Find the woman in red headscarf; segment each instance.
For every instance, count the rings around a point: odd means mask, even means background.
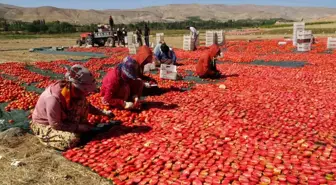
[[[143,47],[140,47],[137,53],[137,54],[132,57],[131,58],[136,61],[139,65],[138,72],[138,77],[145,81],[150,80],[147,76],[144,75],[144,69],[145,65],[151,63],[153,59],[153,54],[149,47],[145,46],[141,46]]]
[[[138,72],[138,78],[140,78],[143,82],[144,83],[143,94],[141,95],[145,96],[149,95],[153,95],[160,92],[160,91],[155,80],[145,75],[144,74],[144,69],[145,65],[150,63],[153,62],[153,53],[150,49],[150,48],[146,46],[141,46],[143,47],[140,47],[136,55],[135,55],[131,58],[139,65]]]
[[[198,62],[196,66],[196,74],[201,78],[219,78],[221,75],[221,73],[217,70],[216,65],[216,58],[220,55],[221,51],[218,45],[215,44],[211,46],[208,52],[202,55]]]

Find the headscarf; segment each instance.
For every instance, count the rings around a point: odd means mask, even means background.
[[[137,54],[133,57],[140,66],[144,66],[145,65],[144,63],[148,57],[152,56],[153,54],[149,47],[145,46],[141,46],[138,51]]]
[[[123,62],[118,65],[118,69],[125,75],[130,79],[135,80],[137,77],[137,73],[139,65],[139,64],[130,57],[126,57]]]
[[[88,69],[80,65],[75,65],[70,68],[66,67],[67,71],[65,75],[65,77],[66,81],[70,82],[75,87],[85,93],[94,92],[96,89],[96,83],[95,79],[91,73]],[[66,101],[67,107],[70,107],[71,97],[71,89],[70,91],[71,86],[66,85],[62,90],[61,93],[65,99]]]
[[[209,55],[212,59],[213,58],[218,54],[219,51],[220,53],[220,47],[216,44],[214,44],[210,46],[209,51]]]
[[[165,43],[163,43],[160,48],[161,50],[164,54],[168,55],[168,53],[170,49]]]

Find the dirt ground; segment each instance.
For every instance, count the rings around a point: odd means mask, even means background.
[[[76,40],[75,38],[43,38],[41,39],[0,39],[0,63],[5,62],[26,62],[45,61],[49,61],[65,59],[70,59],[68,58],[77,59],[84,59],[83,57],[77,56],[58,55],[46,54],[42,54],[34,52],[29,52],[29,48],[47,47],[52,46],[73,46]]]
[[[84,185],[110,185],[113,183],[99,176],[99,175],[80,165],[66,160],[61,154],[40,144],[40,141],[30,134],[25,134],[22,136],[0,140],[0,184],[3,185],[66,185]],[[24,165],[18,167],[10,166],[13,160],[23,161]]]

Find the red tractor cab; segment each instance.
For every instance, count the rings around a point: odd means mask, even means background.
[[[92,32],[88,32],[80,34],[80,39],[75,43],[80,46],[85,45],[89,45],[94,46],[95,44],[99,46],[110,46],[114,47],[115,46],[114,35],[113,31],[112,31],[105,29],[99,29],[99,31]]]

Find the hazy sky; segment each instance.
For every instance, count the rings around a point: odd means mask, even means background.
[[[332,7],[336,8],[336,0],[182,0],[171,0],[167,1],[161,0],[0,0],[0,3],[8,4],[26,7],[52,6],[63,8],[89,9],[126,9],[143,7],[150,6],[169,4],[189,4],[193,3],[204,4],[247,4],[270,5],[274,5],[297,6],[311,6]]]

